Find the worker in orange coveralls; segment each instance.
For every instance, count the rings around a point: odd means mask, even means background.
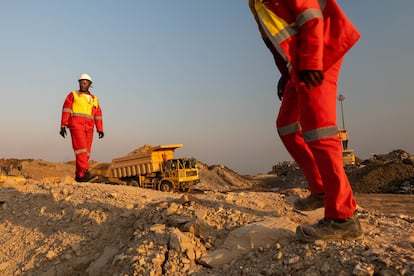
[[[296,236],[300,241],[310,242],[315,240],[354,239],[362,237],[362,230],[356,214],[356,203],[347,177],[343,168],[341,144],[337,135],[336,114],[336,103],[337,81],[343,57],[359,38],[360,34],[340,9],[335,0],[249,0],[249,5],[258,25],[263,40],[272,53],[281,75],[278,85],[278,95],[282,102],[276,123],[278,133],[287,150],[302,170],[308,182],[311,195],[305,198],[298,198],[294,204],[295,209],[310,210],[325,207],[325,217],[317,223],[301,225],[296,228]]]
[[[92,78],[87,74],[82,74],[79,78],[79,90],[70,92],[67,96],[63,105],[60,134],[64,139],[67,134],[66,127],[69,128],[72,139],[72,144],[76,159],[76,175],[75,180],[79,182],[89,182],[93,177],[89,172],[89,160],[92,144],[94,127],[95,125],[100,139],[104,137],[102,115],[102,111],[99,105],[98,98],[88,91],[92,83]]]

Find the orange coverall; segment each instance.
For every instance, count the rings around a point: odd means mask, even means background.
[[[76,176],[80,178],[84,177],[85,171],[89,170],[89,159],[92,143],[94,126],[96,126],[98,133],[103,131],[102,111],[99,105],[98,98],[89,92],[72,91],[67,96],[64,102],[63,106],[61,122],[61,126],[65,126],[70,129],[72,141],[72,145],[76,158]]]
[[[351,217],[356,209],[356,203],[347,177],[343,168],[341,143],[337,135],[336,114],[336,103],[337,81],[343,57],[359,38],[360,34],[339,8],[335,0],[250,0],[249,5],[256,20],[263,39],[275,58],[276,64],[282,75],[289,80],[285,87],[282,102],[276,122],[278,133],[287,150],[301,168],[308,182],[311,193],[316,194],[325,193],[325,217],[342,219]],[[324,70],[324,79],[321,85],[308,89],[299,81],[298,74],[299,70]]]

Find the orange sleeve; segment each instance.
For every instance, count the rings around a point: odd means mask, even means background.
[[[96,99],[98,103],[96,107],[93,107],[92,114],[94,117],[94,121],[96,128],[98,132],[102,132],[103,130],[103,123],[102,114],[102,110],[100,106],[99,101],[97,97],[91,94],[95,99],[96,97]]]
[[[103,125],[102,114],[102,110],[99,104],[94,114],[94,119],[97,131],[99,132],[103,131]]]
[[[278,52],[275,47],[272,43],[267,37],[266,33],[265,32],[260,25],[257,13],[254,7],[254,4],[255,0],[249,0],[249,7],[253,15],[258,26],[259,31],[263,40],[265,44],[272,54],[276,65],[282,76],[283,76],[288,79],[290,78],[290,75],[286,65],[287,65],[286,62]]]
[[[73,94],[72,92],[68,94],[64,102],[62,110],[61,122],[61,126],[69,126],[70,124],[70,120],[72,109],[73,101],[74,99]]]
[[[299,66],[298,70],[323,70],[323,60],[324,38],[324,22],[318,0],[288,0],[290,8],[293,12],[296,19],[296,22],[299,28],[298,39],[298,49]],[[311,18],[304,23],[300,22],[306,17]]]

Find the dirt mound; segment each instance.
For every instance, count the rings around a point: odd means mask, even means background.
[[[20,174],[24,176],[28,179],[39,180],[46,178],[51,178],[55,177],[60,178],[69,175],[74,175],[75,171],[75,161],[61,162],[50,162],[45,160],[25,159],[6,159],[2,158],[4,159],[0,159],[0,167],[3,172],[4,168],[11,168],[10,175],[16,175]],[[110,164],[106,163],[100,163],[91,159],[90,164],[90,169],[91,173],[96,174],[101,174],[106,176]],[[15,169],[19,166],[23,167],[20,173]]]
[[[199,169],[200,183],[194,186],[194,189],[202,190],[207,191],[218,191],[222,192],[234,190],[239,190],[248,189],[252,188],[252,183],[247,179],[239,175],[235,172],[227,167],[223,165],[215,165],[209,166],[198,161],[197,165]]]
[[[356,166],[350,166],[345,168],[351,185],[355,193],[387,193],[410,194],[414,194],[414,157],[405,151],[401,150],[395,150],[387,154],[375,155],[371,158],[366,160],[360,160]],[[273,174],[253,176],[255,177],[249,177],[250,181],[257,182],[257,185],[266,190],[280,191],[293,188],[307,188],[307,182],[302,172],[296,164],[291,162],[283,162],[273,167]]]
[[[395,161],[395,162],[383,164],[374,164],[354,170],[348,171],[348,176],[354,191],[361,193],[414,193],[414,189],[410,189],[414,186],[414,166],[404,164],[400,161]]]

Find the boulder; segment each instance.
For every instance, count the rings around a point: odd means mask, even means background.
[[[263,221],[257,222],[244,226],[238,228],[229,233],[222,246],[203,257],[197,262],[200,264],[209,267],[218,268],[225,264],[231,263],[235,259],[255,249],[274,246],[279,241],[285,239],[293,238],[295,229],[297,225],[286,217],[266,217]]]

